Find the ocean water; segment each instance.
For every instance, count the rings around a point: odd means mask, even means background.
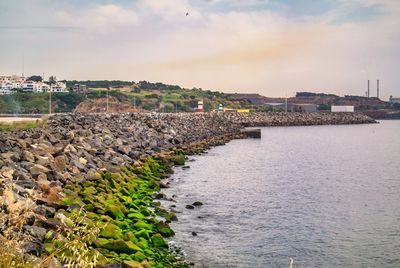
[[[171,204],[177,212],[178,220],[171,225],[177,233],[172,242],[183,248],[187,259],[194,262],[196,267],[289,267],[292,258],[294,267],[400,267],[400,121],[381,121],[380,124],[331,126],[285,127],[262,128],[262,139],[234,140],[225,145],[210,149],[207,154],[191,157],[190,169],[177,169],[171,180],[171,187],[163,192],[177,202],[163,202],[168,208]],[[203,206],[190,210],[184,206],[195,201],[204,202]]]

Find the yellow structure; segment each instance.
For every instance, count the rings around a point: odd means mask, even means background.
[[[249,113],[250,111],[250,109],[237,109],[236,111],[239,113]]]

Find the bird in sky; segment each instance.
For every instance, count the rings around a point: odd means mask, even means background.
[[[187,12],[186,15],[187,16],[190,14]]]

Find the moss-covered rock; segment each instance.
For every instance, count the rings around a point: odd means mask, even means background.
[[[119,240],[114,240],[110,241],[102,246],[104,248],[117,253],[122,253],[133,254],[139,251],[142,251],[141,248],[134,244],[133,242],[129,241],[125,241],[121,239],[117,239]]]
[[[120,207],[116,205],[108,205],[107,207],[106,214],[114,218],[115,219],[123,219],[125,216],[121,208],[122,207]]]
[[[108,238],[121,238],[122,236],[122,232],[119,227],[112,223],[109,223],[104,226],[105,227],[101,230],[100,235],[101,237]]]
[[[160,234],[156,234],[151,237],[152,242],[155,247],[168,247],[168,245],[161,235]]]
[[[171,158],[171,162],[172,160],[173,164],[181,166],[185,165],[185,156],[183,155],[176,155],[172,157]]]

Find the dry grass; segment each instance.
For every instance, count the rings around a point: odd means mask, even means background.
[[[59,246],[48,256],[43,260],[43,264],[53,257],[57,257],[64,265],[64,267],[71,268],[79,267],[80,268],[91,268],[97,265],[101,256],[99,252],[91,247],[92,242],[97,238],[100,232],[99,225],[91,222],[85,215],[85,213],[81,210],[75,210],[67,217],[62,214],[59,217],[65,226],[54,239],[55,244]],[[48,235],[52,235],[49,232]]]
[[[37,119],[35,120],[26,120],[7,122],[0,122],[0,131],[13,131],[27,129],[32,129],[40,127],[43,127],[47,125],[47,120],[41,119]]]
[[[96,266],[99,262],[100,257],[104,257],[97,251],[90,246],[100,231],[99,225],[91,222],[82,210],[72,212],[67,216],[60,216],[59,218],[63,224],[57,232],[49,232],[45,237],[54,236],[51,240],[55,246],[53,252],[40,258],[29,255],[24,252],[24,244],[30,240],[30,236],[23,233],[23,227],[31,211],[29,209],[34,207],[34,197],[32,196],[25,200],[26,204],[22,209],[16,210],[10,215],[6,209],[7,205],[0,195],[0,268],[50,268],[54,262],[54,257],[63,263],[63,267],[74,268],[91,268]],[[5,178],[0,175],[0,194],[6,191],[15,192],[15,185],[11,178]]]

